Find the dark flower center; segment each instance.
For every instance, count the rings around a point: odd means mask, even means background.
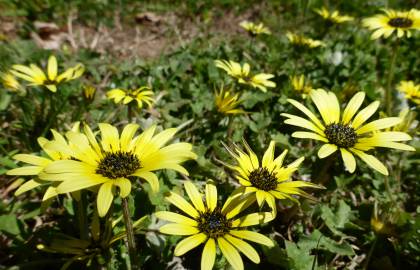
[[[348,148],[354,146],[357,141],[357,135],[355,131],[351,126],[341,124],[332,123],[334,124],[327,125],[324,131],[325,134],[330,143],[337,145],[339,147],[344,148]]]
[[[253,186],[261,190],[267,191],[276,189],[277,187],[277,180],[276,173],[274,172],[270,172],[267,168],[263,167],[262,169],[261,167],[249,173],[249,179]]]
[[[138,169],[141,167],[140,161],[137,156],[129,152],[116,151],[118,152],[107,152],[99,163],[95,173],[102,175],[107,178],[114,179],[122,177],[128,177]]]
[[[208,236],[212,238],[217,238],[222,236],[229,232],[231,227],[231,222],[227,219],[225,215],[221,213],[221,207],[216,207],[212,212],[208,211],[200,214],[198,221],[198,227],[200,231],[204,233]]]
[[[413,21],[411,19],[402,17],[397,17],[389,20],[388,24],[393,27],[406,28],[411,27],[413,23]]]

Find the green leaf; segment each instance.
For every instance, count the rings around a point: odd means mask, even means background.
[[[14,215],[3,215],[1,216],[0,217],[0,231],[2,231],[13,235],[17,235],[20,234],[20,230],[18,220],[16,216]]]
[[[309,254],[308,250],[299,248],[295,243],[289,241],[285,241],[287,255],[289,259],[289,269],[294,270],[311,270],[315,257],[314,255],[309,255]]]

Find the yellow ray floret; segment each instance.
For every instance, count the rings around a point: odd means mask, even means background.
[[[265,34],[270,35],[271,33],[271,31],[262,23],[256,24],[252,22],[246,21],[242,21],[239,25],[244,29],[252,36],[256,36],[261,34]]]
[[[21,87],[19,83],[14,76],[10,73],[4,73],[1,77],[3,86],[7,89],[12,91],[16,91],[20,89],[20,87]]]
[[[287,32],[286,35],[289,40],[291,44],[295,45],[297,47],[301,47],[314,48],[321,47],[325,46],[325,43],[321,41],[305,37],[306,36],[296,34],[291,32]]]
[[[403,132],[390,132],[381,130],[397,125],[401,122],[401,118],[397,117],[393,117],[385,118],[366,123],[367,120],[375,113],[379,106],[379,102],[375,101],[362,110],[358,111],[364,100],[365,96],[365,92],[358,92],[348,103],[342,114],[340,111],[340,105],[335,94],[321,89],[311,91],[310,96],[321,116],[322,121],[306,107],[293,99],[287,100],[305,115],[307,119],[283,112],[282,116],[286,117],[285,123],[307,129],[309,131],[303,131],[294,132],[292,136],[298,138],[306,138],[318,140],[326,143],[318,150],[318,156],[323,159],[337,151],[340,151],[345,167],[349,172],[354,173],[356,166],[354,155],[357,156],[374,169],[385,175],[388,175],[388,170],[377,158],[372,155],[365,153],[369,150],[379,147],[383,147],[392,148],[414,152],[415,148],[399,142],[402,141],[407,141],[411,139],[409,135]]]
[[[231,91],[233,90],[227,90],[222,87],[221,87],[220,91],[216,92],[215,93],[215,103],[217,111],[223,114],[235,114],[246,113],[241,109],[237,108],[241,103],[242,101],[237,93],[236,94]]]
[[[273,74],[261,73],[253,75],[250,74],[250,66],[247,62],[242,66],[238,63],[234,61],[230,60],[229,61],[225,60],[215,60],[216,67],[220,68],[226,71],[228,75],[238,80],[238,82],[242,84],[246,84],[259,89],[264,92],[266,92],[268,87],[275,87],[277,83],[270,81],[274,76]]]
[[[383,9],[384,14],[380,14],[363,20],[363,25],[371,30],[374,30],[371,37],[373,39],[377,39],[381,37],[388,38],[395,32],[398,38],[401,38],[405,36],[410,37],[412,36],[411,30],[420,30],[420,10],[412,9],[408,11],[398,11],[390,9]]]
[[[345,22],[354,20],[354,18],[350,16],[342,15],[340,15],[339,11],[334,11],[330,12],[327,8],[323,7],[320,9],[314,9],[314,11],[327,21],[338,24],[344,23]]]
[[[405,98],[414,102],[415,104],[420,105],[420,84],[416,84],[412,81],[401,81],[397,87],[397,90],[404,94]]]
[[[163,211],[155,213],[158,218],[171,222],[161,227],[160,231],[167,234],[187,236],[188,237],[179,242],[175,248],[175,256],[180,256],[200,245],[204,244],[201,260],[201,270],[212,270],[216,256],[216,248],[218,247],[223,255],[235,270],[244,270],[243,262],[239,252],[249,258],[253,263],[260,263],[260,257],[253,247],[243,240],[246,240],[271,247],[274,245],[273,241],[262,234],[244,229],[244,227],[266,223],[274,219],[274,215],[269,212],[261,212],[248,214],[241,217],[236,216],[249,207],[254,202],[251,200],[241,200],[229,198],[221,207],[218,203],[218,195],[216,187],[212,184],[205,185],[205,195],[201,194],[192,182],[188,181],[183,184],[191,202],[186,201],[183,197],[175,193],[171,193],[166,199],[184,213],[181,214],[173,212]]]
[[[301,94],[302,98],[304,98],[305,99],[310,93],[313,89],[311,85],[308,81],[303,74],[301,75],[295,75],[290,77],[290,80],[293,90]]]
[[[53,92],[57,92],[57,85],[63,82],[73,80],[79,78],[84,72],[84,67],[82,64],[78,64],[75,66],[66,70],[66,71],[58,75],[58,67],[57,60],[55,56],[51,55],[48,60],[47,71],[47,75],[37,66],[31,63],[29,66],[19,65],[13,65],[12,69],[10,72],[17,77],[26,81],[30,83],[29,85],[44,86],[48,89]]]
[[[134,90],[114,89],[111,90],[107,92],[107,96],[109,99],[113,99],[116,104],[120,102],[124,104],[128,104],[131,102],[136,101],[139,109],[143,107],[143,103],[146,103],[150,108],[154,101],[153,97],[153,93],[151,89],[146,86],[144,86]]]
[[[175,143],[164,146],[175,134],[177,129],[173,128],[165,130],[155,135],[156,126],[151,126],[139,135],[135,136],[139,126],[135,124],[126,125],[120,135],[116,127],[102,122],[99,126],[101,138],[98,142],[94,132],[88,126],[84,126],[84,133],[67,132],[66,136],[69,143],[71,160],[59,160],[47,165],[40,175],[41,179],[61,182],[57,187],[57,193],[67,193],[92,187],[99,186],[97,201],[98,212],[101,217],[106,214],[113,201],[115,187],[119,188],[119,195],[124,198],[129,195],[132,187],[131,181],[137,177],[143,179],[149,183],[153,192],[159,191],[159,182],[157,176],[152,172],[161,169],[172,169],[184,174],[189,173],[179,164],[189,159],[193,159],[197,157],[192,151],[192,145],[187,143]],[[56,143],[50,146],[58,151],[64,151],[62,144]]]
[[[238,180],[242,187],[234,193],[238,196],[250,194],[249,198],[256,199],[260,208],[266,202],[270,207],[275,215],[276,213],[276,199],[290,199],[296,201],[291,195],[300,195],[311,198],[311,196],[299,188],[305,187],[322,188],[312,183],[304,181],[292,181],[291,176],[298,168],[304,159],[304,156],[287,165],[282,164],[288,151],[284,150],[281,155],[275,158],[274,154],[275,150],[275,142],[271,141],[269,146],[261,160],[257,156],[248,145],[245,141],[244,144],[247,152],[236,146],[233,151],[226,147],[229,152],[237,161],[237,166],[229,165],[227,166],[236,172],[235,178]]]

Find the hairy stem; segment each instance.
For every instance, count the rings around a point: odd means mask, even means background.
[[[140,267],[138,264],[137,256],[136,245],[134,237],[134,231],[132,222],[129,211],[128,201],[127,196],[126,198],[122,198],[123,216],[126,230],[127,240],[127,245],[129,252],[131,267],[133,270],[136,269],[140,269]]]

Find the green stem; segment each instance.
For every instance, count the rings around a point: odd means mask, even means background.
[[[88,232],[87,219],[86,198],[86,194],[82,189],[80,192],[80,199],[77,203],[78,209],[78,217],[79,227],[81,239],[86,240],[88,240]]]
[[[132,123],[133,119],[133,109],[131,104],[128,104],[127,113],[127,115],[129,123]]]
[[[398,53],[399,43],[399,39],[397,39],[397,40],[394,44],[393,49],[392,47],[391,57],[387,81],[385,96],[386,112],[388,116],[391,116],[392,112],[392,82],[394,74],[394,70],[396,57]]]
[[[367,257],[363,270],[367,270],[374,250],[376,246],[378,239],[375,235],[375,239],[374,242],[373,242],[368,254]]]
[[[127,240],[127,244],[129,252],[130,258],[131,267],[133,270],[136,269],[140,269],[140,267],[138,264],[136,249],[136,245],[134,237],[134,231],[132,222],[129,211],[128,201],[127,196],[126,198],[122,198],[123,216],[126,230]]]

